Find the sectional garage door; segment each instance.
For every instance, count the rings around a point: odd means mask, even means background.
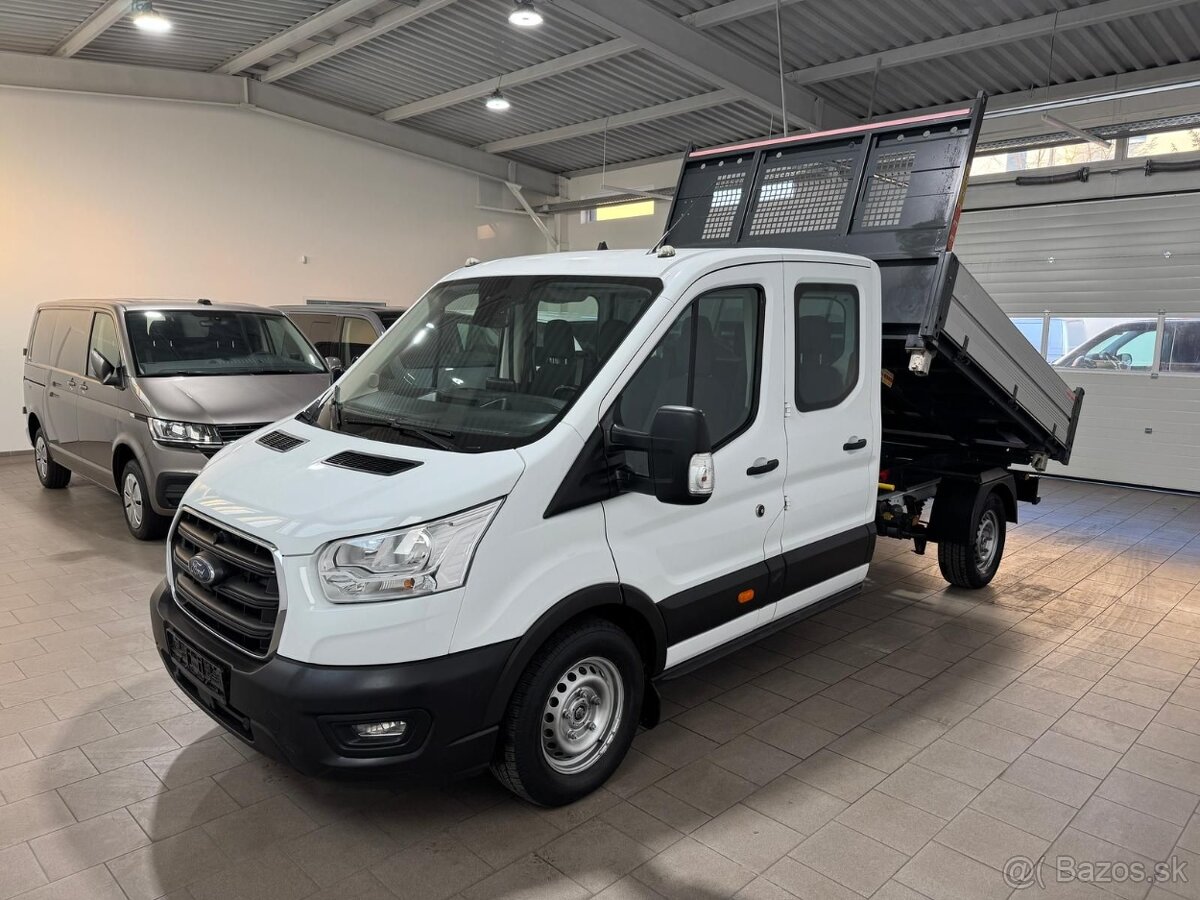
[[[1083,366],[1060,370],[1069,385],[1085,387],[1086,397],[1071,465],[1062,472],[1071,476],[1200,492],[1200,193],[1156,196],[964,212],[956,248],[972,272],[1033,341],[1041,340],[1049,358],[1082,346]],[[1087,338],[1107,333],[1097,344]]]

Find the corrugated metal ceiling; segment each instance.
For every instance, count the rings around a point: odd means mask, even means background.
[[[449,91],[499,80],[514,107],[502,115],[486,111],[479,96],[407,119],[405,124],[473,146],[603,118],[701,94],[719,87],[645,51],[632,52],[524,84],[504,85],[502,75],[614,40],[612,36],[550,3],[545,5],[546,25],[534,30],[513,29],[506,20],[510,0],[460,0],[279,80],[280,85],[372,115]],[[1009,93],[1031,88],[1147,69],[1200,59],[1200,0],[1191,0],[1175,8],[990,46],[885,69],[877,80],[868,72],[804,87],[855,116],[919,108],[969,98],[978,92]],[[786,69],[802,69],[1088,6],[1103,0],[787,0],[781,14]],[[206,71],[334,4],[332,0],[155,0],[175,26],[167,36],[144,35],[123,18],[80,52],[79,58]],[[556,172],[631,161],[678,151],[688,143],[717,143],[762,135],[779,126],[778,117],[745,101],[528,147],[509,156]],[[0,0],[0,49],[47,54],[103,3],[99,0]],[[764,11],[707,29],[706,33],[761,65],[774,69],[776,56],[775,10],[765,5]],[[253,73],[417,0],[380,0],[353,22],[333,22],[323,33],[265,61]],[[720,5],[723,0],[646,0],[660,10],[679,17]]]

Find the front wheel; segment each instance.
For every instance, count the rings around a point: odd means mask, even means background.
[[[558,806],[578,800],[600,787],[618,767],[629,749],[639,721],[645,681],[644,663],[628,634],[607,620],[591,618],[563,627],[539,650],[520,679],[501,725],[499,743],[491,771],[505,787],[531,802],[545,806]]]
[[[999,567],[1004,550],[1006,530],[1006,516],[1004,504],[994,492],[989,495],[972,526],[966,541],[941,540],[938,545],[938,562],[943,577],[954,586],[976,589],[986,586],[994,577]]]
[[[131,535],[140,540],[153,540],[165,535],[170,519],[159,514],[151,506],[149,489],[145,476],[136,460],[130,460],[125,466],[121,475],[120,492],[126,522]]]

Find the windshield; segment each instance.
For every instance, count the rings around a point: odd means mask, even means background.
[[[324,362],[291,321],[282,314],[197,310],[133,310],[125,313],[135,369],[139,376],[279,374],[313,374],[327,371]]]
[[[1124,323],[1109,329],[1089,340],[1057,361],[1055,365],[1060,367],[1147,370],[1151,368],[1154,359],[1157,324],[1155,320]]]
[[[436,286],[389,330],[338,383],[336,390],[303,414],[314,425],[382,441],[414,444],[464,452],[512,448],[540,437],[566,412],[663,287],[659,279],[524,276],[447,282]]]

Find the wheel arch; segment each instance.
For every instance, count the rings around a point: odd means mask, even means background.
[[[114,486],[119,493],[121,489],[121,475],[125,467],[130,460],[136,460],[145,474],[146,464],[139,450],[133,443],[119,438],[113,447],[111,462],[113,482]]]
[[[36,413],[30,412],[27,418],[27,434],[32,446],[35,441],[35,436],[37,432],[41,427],[40,420]]]
[[[929,523],[928,536],[932,541],[965,539],[988,498],[994,493],[999,497],[1004,507],[1006,521],[1017,523],[1017,496],[1013,475],[1005,470],[993,470],[983,473],[978,479],[958,478],[943,478],[938,487]]]
[[[507,660],[493,689],[487,708],[487,721],[496,722],[502,717],[520,677],[536,653],[556,631],[574,620],[590,615],[606,619],[621,627],[635,643],[646,665],[646,693],[643,704],[642,724],[657,724],[658,710],[657,694],[651,683],[652,677],[663,670],[666,657],[666,629],[661,614],[654,603],[642,591],[617,583],[606,583],[581,589],[560,600],[538,618],[521,638]]]

